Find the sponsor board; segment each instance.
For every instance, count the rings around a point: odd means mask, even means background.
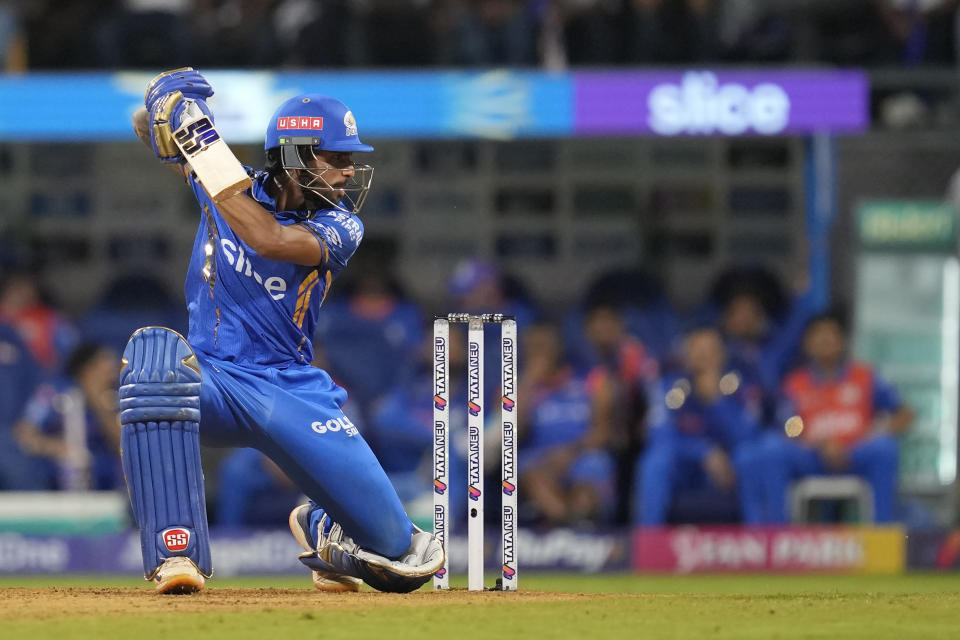
[[[960,529],[948,529],[939,527],[911,530],[907,540],[907,567],[910,569],[952,571],[960,570]]]
[[[143,570],[138,533],[132,532],[112,535],[59,537],[0,534],[0,574],[51,574],[86,573],[141,574]],[[516,533],[520,555],[515,559],[523,569],[594,572],[625,570],[629,568],[630,539],[627,531],[579,532],[563,529],[542,533],[521,529]],[[310,575],[296,557],[303,551],[287,530],[211,531],[211,549],[216,576],[253,575]],[[449,545],[450,570],[463,575],[466,571],[466,536],[453,536]],[[514,566],[505,569],[501,566],[500,535],[487,535],[485,562],[489,570],[516,571]]]
[[[47,574],[86,573],[139,574],[143,572],[139,535],[135,532],[98,536],[77,536],[59,537],[0,534],[0,574]],[[243,532],[218,532],[214,530],[212,534],[211,549],[216,576],[272,574],[309,574],[296,557],[303,551],[287,530],[251,530]]]
[[[701,527],[639,528],[633,534],[633,567],[639,571],[678,573],[719,572],[831,572],[900,573],[905,568],[905,531],[898,526],[880,527],[816,527]]]
[[[810,69],[716,70],[693,68],[673,70],[546,72],[496,70],[472,72],[425,71],[411,72],[286,72],[215,70],[205,74],[217,91],[215,112],[218,134],[236,144],[262,142],[264,122],[269,122],[276,106],[292,96],[326,86],[337,86],[337,96],[354,110],[344,118],[345,134],[356,135],[355,113],[361,115],[366,135],[375,138],[470,138],[505,139],[610,135],[796,135],[864,132],[869,126],[868,75],[856,70]],[[154,72],[26,73],[0,77],[0,141],[128,141],[130,114],[143,103],[143,90]],[[340,124],[292,115],[277,121],[279,131],[320,131]],[[63,86],[69,86],[72,100],[62,101]]]
[[[790,70],[718,71],[692,69],[684,71],[588,71],[574,74],[574,135],[734,136],[743,135],[792,135],[826,131],[837,133],[863,132],[869,125],[868,82],[865,75],[857,71]]]
[[[538,532],[523,528],[518,530],[516,543],[519,553],[514,560],[522,571],[569,571],[591,573],[628,570],[630,566],[630,540],[628,532],[613,530],[594,532],[585,532],[563,529]],[[450,571],[456,574],[464,574],[467,570],[467,536],[451,536],[448,551]],[[489,570],[514,571],[513,566],[506,570],[501,565],[502,556],[500,535],[487,535],[484,547],[485,567]]]
[[[542,532],[519,528],[516,542],[521,553],[514,559],[524,571],[567,571],[591,573],[629,570],[671,573],[724,572],[823,572],[898,573],[904,570],[908,546],[903,529],[896,527],[713,528],[680,527],[659,529],[639,529],[632,532],[615,530],[585,532],[563,529]],[[60,537],[0,534],[0,574],[112,573],[138,575],[142,570],[139,536],[134,532],[120,534]],[[287,530],[210,531],[215,575],[308,575],[297,557],[302,551]],[[909,538],[910,568],[960,570],[960,531],[935,530],[912,533]],[[467,537],[453,535],[448,543],[450,571],[463,575],[467,568]],[[505,570],[501,565],[500,536],[491,530],[485,546],[485,564],[488,570]]]

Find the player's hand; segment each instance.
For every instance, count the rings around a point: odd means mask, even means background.
[[[213,117],[209,108],[203,100],[197,100],[183,97],[180,91],[175,91],[164,95],[155,103],[150,111],[149,117],[150,125],[149,130],[151,146],[155,154],[161,161],[169,163],[183,162],[183,157],[174,139],[174,134],[184,121],[203,114],[207,115],[212,123]]]
[[[208,81],[197,71],[190,67],[186,67],[164,72],[154,77],[148,85],[144,98],[144,104],[149,113],[151,146],[158,158],[165,162],[173,163],[182,161],[182,157],[173,139],[173,134],[183,122],[185,114],[194,106],[213,120],[212,113],[204,100],[215,93]]]
[[[214,92],[208,81],[197,71],[190,67],[182,68],[163,72],[152,79],[147,88],[144,98],[144,104],[148,111],[153,111],[153,107],[164,95],[179,91],[182,97],[202,101],[212,96]]]
[[[715,447],[709,451],[703,462],[703,466],[704,470],[716,486],[723,490],[728,490],[734,487],[736,480],[736,475],[730,459],[724,451],[720,447]]]
[[[830,471],[841,472],[847,470],[850,461],[847,449],[839,443],[831,440],[826,442],[821,445],[819,451],[825,465]]]

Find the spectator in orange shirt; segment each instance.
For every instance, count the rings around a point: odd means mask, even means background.
[[[27,269],[17,269],[6,274],[0,282],[0,320],[13,326],[21,336],[34,358],[43,368],[48,376],[55,376],[66,363],[67,357],[78,344],[78,336],[76,330],[66,318],[55,309],[44,302],[36,274]]]
[[[764,445],[764,485],[768,492],[768,514],[771,522],[784,523],[789,521],[786,504],[786,492],[790,481],[809,475],[849,474],[862,476],[873,488],[875,520],[879,523],[892,521],[897,482],[899,446],[895,436],[908,428],[913,418],[913,411],[903,403],[895,388],[880,377],[870,365],[850,360],[847,350],[848,342],[844,322],[837,313],[827,312],[816,316],[808,323],[804,336],[804,352],[809,363],[788,376],[783,383],[784,402],[781,414],[784,419],[784,432],[772,435]]]

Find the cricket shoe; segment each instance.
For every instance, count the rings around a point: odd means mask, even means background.
[[[311,504],[306,504],[296,507],[289,515],[289,527],[295,539],[306,552],[312,553],[318,551],[315,539],[310,530],[310,515],[313,508]],[[313,583],[316,589],[327,592],[359,592],[364,581],[357,578],[333,572],[313,569],[312,574]]]
[[[191,559],[187,557],[176,556],[166,558],[155,574],[156,590],[157,594],[190,594],[198,592],[205,587],[205,579]]]

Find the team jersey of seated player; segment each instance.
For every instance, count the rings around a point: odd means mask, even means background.
[[[805,443],[818,444],[830,440],[849,445],[861,440],[873,427],[876,414],[880,412],[895,412],[902,404],[896,389],[878,376],[870,366],[862,363],[850,363],[835,379],[825,379],[814,367],[804,367],[787,376],[783,387],[786,403],[781,412],[781,416],[799,415],[804,423],[800,437]]]
[[[686,376],[678,374],[668,374],[649,387],[651,396],[649,400],[648,433],[650,443],[671,444],[677,448],[678,455],[683,459],[701,461],[714,446],[719,446],[730,452],[754,437],[759,431],[759,409],[734,372],[728,372],[728,376],[721,377],[721,388],[716,397],[709,402],[705,402],[692,392],[692,383]]]
[[[276,202],[265,192],[266,173],[249,171],[255,181],[247,193],[264,207],[264,215],[273,215],[282,226],[299,224],[316,236],[324,251],[321,264],[306,266],[272,260],[260,256],[233,232],[193,174],[187,179],[201,207],[201,218],[186,279],[185,290],[189,314],[189,342],[194,349],[214,358],[252,366],[287,366],[294,363],[309,364],[313,358],[312,338],[321,304],[334,278],[346,265],[362,239],[363,225],[357,216],[333,209],[312,212],[276,211]]]

